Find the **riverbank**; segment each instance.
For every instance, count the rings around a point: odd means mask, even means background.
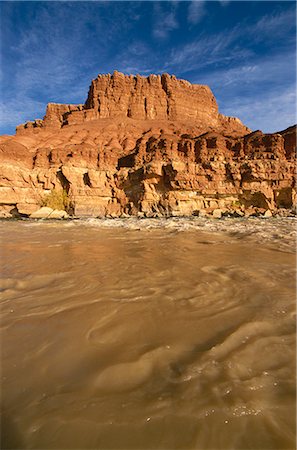
[[[147,218],[147,219],[154,218],[181,218],[190,220],[194,217],[219,219],[224,218],[247,218],[252,217],[265,218],[265,219],[273,217],[279,218],[286,217],[296,217],[296,209],[288,209],[284,208],[272,210],[261,208],[255,208],[228,210],[217,209],[209,210],[202,210],[198,211],[194,214],[189,215],[177,214],[165,214],[154,212],[146,213],[138,211],[136,214],[109,214],[100,216],[94,215],[84,216],[74,215],[69,211],[51,208],[47,206],[44,206],[30,214],[20,214],[17,210],[9,211],[2,210],[0,213],[0,220],[5,219],[19,219],[23,218],[40,219],[89,219],[93,218],[102,219],[123,219],[136,218],[140,219]]]

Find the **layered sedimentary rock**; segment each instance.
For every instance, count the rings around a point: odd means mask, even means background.
[[[195,123],[196,128],[200,127],[203,130],[212,130],[244,133],[248,131],[238,118],[224,116],[218,112],[218,105],[209,87],[202,85],[193,85],[185,80],[179,80],[175,77],[167,74],[159,75],[151,75],[147,78],[133,75],[128,76],[116,71],[111,75],[99,75],[91,84],[86,102],[79,105],[48,104],[44,120],[36,120],[17,127],[17,134],[25,134],[28,130],[37,132],[41,129],[60,128],[66,125],[73,125],[82,124],[89,120],[102,119],[122,119],[129,118],[137,120],[154,120]]]
[[[262,211],[292,208],[296,199],[294,179],[295,171],[296,127],[274,134],[264,134],[259,131],[253,133],[237,119],[223,116],[218,111],[216,100],[207,86],[194,85],[169,75],[142,77],[127,76],[116,72],[112,75],[100,75],[92,82],[85,105],[63,105],[49,104],[44,119],[18,126],[16,136],[4,136],[0,138],[1,177],[0,182],[0,200],[2,216],[29,215],[45,204],[47,196],[54,192],[67,193],[67,211],[77,216],[168,215],[201,215],[208,213],[218,217],[223,213],[248,214],[256,210]]]

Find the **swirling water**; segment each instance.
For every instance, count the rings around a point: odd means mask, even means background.
[[[283,219],[216,220],[191,219],[144,220],[126,219],[60,222],[28,221],[0,223],[2,253],[1,288],[1,392],[2,448],[48,449],[294,449],[295,442],[295,220]]]

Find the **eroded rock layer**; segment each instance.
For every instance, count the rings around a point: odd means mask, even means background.
[[[65,105],[49,104],[44,119],[18,126],[16,136],[1,136],[0,141],[1,173],[0,186],[0,201],[2,216],[21,215],[30,215],[46,203],[46,198],[53,192],[68,196],[65,205],[68,212],[80,217],[142,215],[195,215],[212,214],[218,217],[225,213],[250,214],[256,211],[265,212],[292,208],[296,200],[295,181],[296,126],[275,134],[264,134],[260,131],[252,132],[237,119],[219,115],[216,101],[208,86],[194,85],[166,74],[159,76],[152,75],[147,78],[128,76],[116,72],[112,75],[100,75],[92,82],[85,105]]]

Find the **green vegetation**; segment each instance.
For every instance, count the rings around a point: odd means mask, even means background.
[[[240,207],[241,206],[241,202],[237,200],[236,200],[232,202],[232,206],[235,207]]]
[[[59,190],[52,189],[49,194],[45,194],[41,201],[41,206],[44,206],[52,208],[52,209],[63,210],[67,211],[69,209],[70,205],[70,200],[68,194],[65,190]]]

